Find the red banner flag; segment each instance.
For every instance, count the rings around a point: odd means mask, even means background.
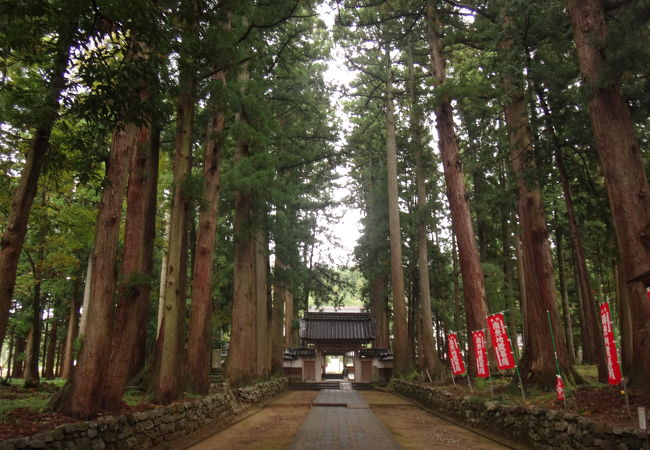
[[[459,375],[465,373],[465,368],[463,359],[457,337],[456,333],[450,333],[448,336],[448,348],[449,358],[452,370],[453,375]]]
[[[646,291],[647,295],[649,301],[650,299],[650,286],[646,288]]]
[[[476,361],[476,373],[477,377],[486,378],[490,376],[489,369],[488,361],[485,342],[485,336],[483,330],[479,330],[477,331],[472,331],[472,337],[474,346],[474,350]]]
[[[620,383],[622,378],[621,373],[612,326],[609,306],[608,302],[605,302],[600,305],[600,313],[607,361],[608,373],[608,382],[612,385],[616,385]]]
[[[515,364],[514,357],[509,337],[508,336],[503,313],[498,313],[488,316],[488,324],[497,361],[497,367],[502,370],[507,369],[514,368]]]
[[[561,375],[557,374],[556,377],[557,377],[556,381],[556,385],[557,401],[561,401],[565,399],[564,394],[564,387]]]

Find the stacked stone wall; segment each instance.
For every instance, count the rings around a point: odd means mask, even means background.
[[[528,447],[562,449],[643,449],[645,444],[645,435],[638,430],[616,427],[603,423],[592,421],[577,415],[556,410],[549,410],[519,406],[503,405],[493,401],[483,401],[470,397],[460,398],[444,390],[402,380],[392,379],[389,388],[401,395],[417,402],[426,407],[469,425],[509,439]]]
[[[192,433],[201,427],[211,422],[226,422],[255,404],[284,392],[287,388],[287,378],[276,378],[235,390],[226,389],[222,392],[193,401],[181,402],[132,414],[102,417],[96,420],[62,425],[51,431],[40,433],[30,437],[0,441],[0,450],[32,449],[110,450],[133,449],[143,449],[168,446],[173,447],[170,443]]]

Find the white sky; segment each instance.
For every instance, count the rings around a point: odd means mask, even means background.
[[[360,234],[360,219],[363,215],[359,209],[340,204],[333,212],[335,216],[341,216],[338,222],[324,220],[319,224],[328,230],[317,237],[321,243],[316,253],[316,258],[323,262],[331,261],[337,265],[350,265],[354,264],[353,251]],[[325,74],[325,81],[331,84],[349,87],[350,82],[354,79],[355,73],[345,67],[344,50],[337,45],[333,48],[332,57],[328,64],[328,68]],[[342,146],[344,142],[344,132],[349,129],[350,125],[341,105],[342,98],[340,94],[336,93],[331,100],[336,106],[337,114],[342,127],[337,145]],[[338,171],[340,177],[338,183],[340,187],[335,190],[334,197],[336,201],[341,201],[351,193],[346,187],[350,183],[346,168],[340,167]],[[322,18],[330,29],[333,27],[335,19],[335,11],[326,5],[320,5],[318,10]],[[331,242],[333,237],[339,243]]]

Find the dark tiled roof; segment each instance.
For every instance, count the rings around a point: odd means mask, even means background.
[[[287,348],[284,353],[283,359],[287,360],[291,359],[292,361],[301,357],[314,358],[315,356],[315,349],[303,348]]]
[[[378,357],[383,358],[387,357],[392,356],[390,349],[380,348],[367,348],[369,349],[362,348],[360,351],[360,357],[364,358],[373,357]]]
[[[369,341],[375,338],[374,331],[375,321],[369,313],[306,313],[304,318],[300,322],[300,337],[305,340],[330,341]]]

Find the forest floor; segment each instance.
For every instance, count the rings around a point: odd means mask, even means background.
[[[14,379],[8,384],[0,384],[0,441],[13,438],[29,436],[35,434],[54,429],[60,425],[68,423],[78,422],[79,420],[62,414],[51,412],[43,412],[52,397],[63,385],[66,380],[60,379],[44,381],[36,388],[26,389],[22,387],[22,379]],[[105,411],[100,414],[105,415],[132,413],[156,407],[149,402],[146,396],[126,393],[124,397],[121,411],[117,413]],[[192,399],[182,399],[187,401]]]
[[[638,428],[637,406],[644,406],[650,411],[650,387],[646,390],[628,390],[630,410],[629,416],[621,386],[598,385],[593,377],[594,369],[582,367],[579,372],[592,384],[578,387],[565,386],[566,403],[556,400],[555,392],[527,392],[526,401],[522,399],[519,388],[508,378],[493,379],[494,397],[487,381],[483,380],[473,383],[471,392],[464,378],[457,376],[455,385],[439,386],[458,396],[469,396],[486,400],[493,398],[498,402],[515,405],[536,406],[541,408],[559,410],[580,415],[595,421],[604,422],[618,426]],[[76,419],[59,414],[42,412],[52,396],[63,385],[63,380],[43,382],[37,389],[23,389],[21,380],[13,380],[9,385],[0,385],[0,440],[31,435],[53,429],[62,424],[76,422]],[[137,412],[156,407],[150,403],[145,395],[132,395],[127,394],[124,399],[123,408],[118,414]],[[104,415],[115,414],[103,411]],[[182,401],[192,400],[187,398]]]
[[[513,379],[504,377],[492,380],[492,390],[490,386],[490,382],[485,379],[475,381],[470,390],[465,377],[456,377],[455,385],[445,385],[444,388],[454,394],[462,397],[468,396],[485,400],[493,399],[501,403],[557,410],[582,416],[594,421],[607,423],[615,426],[639,428],[637,407],[641,406],[650,412],[650,386],[646,389],[628,389],[627,396],[628,407],[626,400],[625,392],[621,386],[614,386],[597,383],[596,366],[576,366],[577,370],[589,384],[581,386],[566,386],[564,391],[566,402],[558,400],[555,392],[526,392],[526,400],[523,399],[518,383],[513,383]]]

